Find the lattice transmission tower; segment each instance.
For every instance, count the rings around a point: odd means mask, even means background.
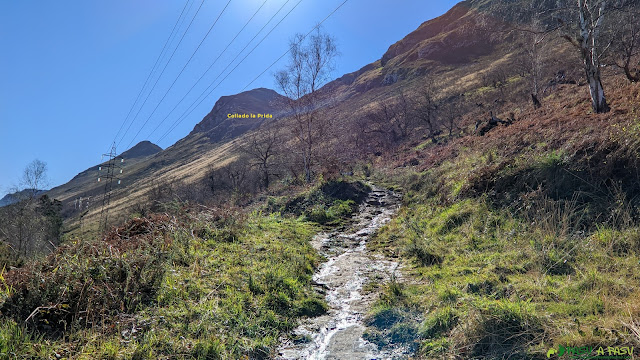
[[[102,155],[102,159],[107,158],[109,160],[98,167],[100,174],[98,178],[98,182],[104,182],[104,186],[102,206],[100,217],[100,225],[105,233],[107,231],[109,206],[112,193],[114,180],[116,181],[118,185],[122,182],[119,177],[123,172],[123,168],[124,158],[117,156],[116,147],[114,142],[109,153]]]

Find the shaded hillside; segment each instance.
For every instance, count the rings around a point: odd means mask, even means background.
[[[63,202],[63,214],[67,217],[79,214],[83,208],[78,208],[77,202],[82,197],[82,203],[84,208],[94,206],[99,202],[98,196],[102,195],[104,187],[104,183],[100,183],[96,180],[103,174],[99,169],[100,166],[107,163],[103,162],[87,169],[74,176],[69,182],[54,188],[48,191],[47,195]],[[136,173],[135,169],[145,160],[162,151],[160,147],[148,141],[142,141],[120,155],[125,161],[123,164],[123,174],[120,176],[123,180]]]
[[[226,158],[234,157],[233,153],[227,154],[227,151],[235,146],[231,141],[259,125],[265,120],[276,120],[278,103],[284,98],[271,89],[256,89],[236,95],[221,97],[213,109],[194,129],[191,133],[167,149],[163,150],[147,141],[143,141],[121,154],[125,159],[120,185],[115,187],[111,206],[120,210],[131,207],[144,198],[153,185],[180,183],[190,178],[200,179],[210,169],[212,164],[223,164]],[[99,175],[96,166],[81,172],[69,182],[51,190],[51,196],[63,201],[67,218],[78,216],[81,212],[75,209],[75,199],[79,197],[91,198],[88,203],[89,211],[86,215],[89,221],[100,211],[101,200],[95,197],[103,194],[104,185],[95,181]],[[230,113],[249,114],[272,114],[272,119],[254,118],[231,119],[226,116]],[[219,155],[205,155],[215,153]]]

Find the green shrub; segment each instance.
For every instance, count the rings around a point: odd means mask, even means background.
[[[310,317],[314,317],[322,315],[326,313],[328,309],[328,306],[324,300],[316,298],[307,298],[297,303],[297,313],[299,316]]]
[[[419,333],[423,338],[435,338],[440,336],[454,328],[457,324],[459,320],[459,317],[455,309],[450,306],[446,306],[438,309],[426,318],[421,325]]]
[[[463,335],[471,348],[474,356],[497,356],[523,354],[528,353],[528,348],[541,342],[544,334],[542,323],[535,311],[532,304],[520,301],[512,302],[495,301],[488,303],[477,309],[477,313],[471,317],[468,330]]]
[[[327,208],[326,206],[322,204],[316,205],[309,210],[306,216],[308,220],[321,224],[328,224],[348,217],[357,211],[358,205],[352,200],[335,200],[331,206]]]
[[[370,187],[361,182],[351,182],[335,180],[320,184],[309,191],[291,199],[287,200],[282,204],[275,200],[270,199],[267,205],[267,209],[272,212],[280,212],[284,214],[291,214],[297,216],[304,216],[309,220],[321,224],[327,224],[350,216],[358,210],[358,204],[363,202],[370,190]]]
[[[42,262],[37,262],[7,274],[7,283],[13,287],[13,292],[2,306],[2,313],[43,333],[53,336],[60,336],[66,331],[83,327],[101,327],[110,323],[113,317],[121,313],[131,313],[154,302],[156,292],[164,276],[169,255],[168,244],[158,235],[169,218],[157,217],[153,219],[132,219],[122,228],[110,233],[105,241],[92,241],[72,243],[60,247]]]
[[[405,322],[394,325],[390,330],[389,333],[389,338],[391,343],[396,344],[409,344],[415,341],[418,337],[418,331],[416,327],[412,323]]]
[[[306,215],[307,220],[321,224],[325,224],[331,221],[335,220],[330,214],[324,205],[316,205],[309,210]]]

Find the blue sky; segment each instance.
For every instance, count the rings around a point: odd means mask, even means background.
[[[102,153],[107,151],[129,111],[187,0],[125,0],[91,1],[81,0],[49,1],[45,0],[13,1],[0,1],[0,167],[0,196],[18,184],[23,168],[36,157],[48,164],[51,187],[65,183],[79,172],[100,162]],[[174,130],[159,143],[159,138],[218,75],[286,0],[269,0],[181,106],[152,134],[155,129],[265,0],[232,0],[220,19],[164,100],[160,101],[225,5],[228,0],[204,0],[204,4],[157,85],[118,148],[119,153],[130,143],[149,140],[165,148],[187,135],[211,108],[220,96],[238,93],[287,49],[288,40],[296,33],[306,33],[345,0],[302,0],[291,13],[239,67]],[[337,38],[341,55],[338,59],[334,77],[353,71],[380,58],[389,46],[417,28],[421,23],[444,13],[458,1],[447,0],[349,0],[346,4],[323,25],[323,29]],[[240,60],[299,0],[290,0],[280,13],[236,61]],[[285,58],[250,86],[274,88],[273,73],[284,65]],[[203,0],[189,0],[192,6],[187,14],[187,23]],[[180,29],[180,36],[186,27],[186,22]]]

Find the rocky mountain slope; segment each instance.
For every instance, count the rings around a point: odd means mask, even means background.
[[[464,1],[459,3],[442,16],[424,22],[417,29],[389,47],[379,60],[367,65],[355,72],[345,75],[326,85],[325,90],[340,93],[339,97],[361,94],[396,84],[405,85],[407,81],[414,80],[428,73],[455,71],[466,75],[466,71],[460,68],[481,61],[486,66],[486,60],[480,60],[482,56],[504,54],[496,48],[506,36],[500,32],[506,25],[479,7],[478,1]]]

